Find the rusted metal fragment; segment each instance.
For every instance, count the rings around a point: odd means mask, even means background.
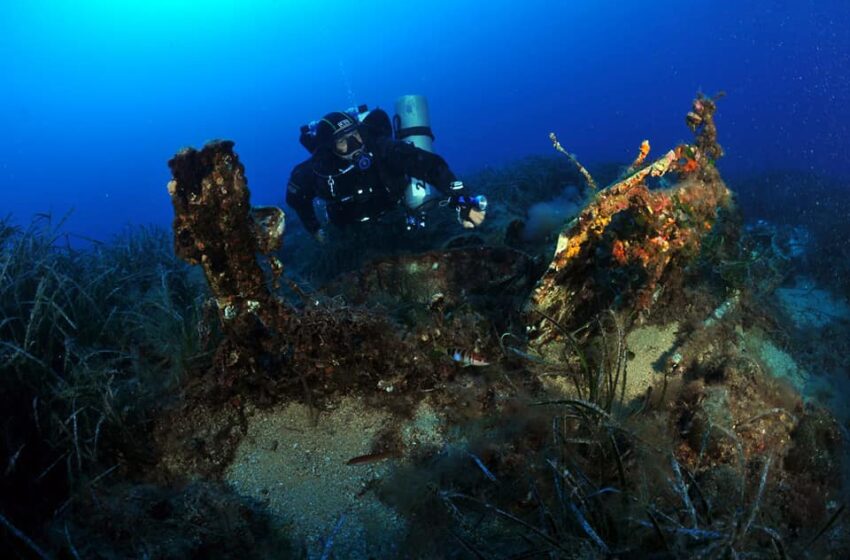
[[[284,227],[284,216],[280,209],[270,207],[251,209],[244,169],[233,149],[233,141],[212,141],[199,151],[192,148],[182,149],[169,163],[174,178],[168,185],[175,213],[174,228],[175,252],[188,263],[201,265],[216,302],[219,316],[228,341],[218,349],[217,362],[220,368],[256,370],[259,356],[275,354],[279,345],[276,338],[284,323],[292,319],[292,312],[267,289],[265,275],[256,258],[256,253],[267,253],[279,247]]]
[[[722,92],[710,98],[701,93],[692,101],[692,109],[686,116],[686,124],[696,136],[696,143],[699,153],[715,161],[721,158],[724,153],[717,139],[717,129],[714,117],[717,108],[716,101],[725,95]]]
[[[554,257],[535,289],[526,308],[530,342],[546,354],[548,350],[560,352],[565,342],[565,331],[575,329],[607,308],[641,311],[649,309],[660,295],[666,282],[681,273],[688,262],[699,253],[703,238],[712,230],[721,210],[731,208],[732,197],[714,164],[715,157],[723,153],[716,141],[716,130],[712,119],[714,104],[701,95],[694,103],[693,114],[699,116],[696,145],[680,145],[649,165],[601,191],[587,207],[560,233]],[[667,174],[675,174],[679,181],[671,188],[650,190],[646,179]]]
[[[263,254],[267,255],[280,248],[285,228],[285,213],[279,208],[271,206],[261,206],[251,208],[251,215],[253,222],[253,226],[252,230],[257,243],[258,251]]]

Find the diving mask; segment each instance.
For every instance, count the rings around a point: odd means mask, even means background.
[[[359,132],[356,130],[352,132],[336,139],[334,149],[337,155],[345,159],[350,160],[355,159],[358,154],[363,151],[363,142]]]
[[[365,171],[371,167],[372,160],[370,154],[366,152],[365,147],[359,132],[355,131],[343,136],[336,140],[334,151],[338,156],[355,165],[361,170]]]

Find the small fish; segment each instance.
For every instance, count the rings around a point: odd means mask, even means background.
[[[493,482],[499,482],[495,476],[485,465],[482,460],[471,452],[466,452],[473,460],[476,464],[482,471],[487,478]]]
[[[478,367],[490,365],[490,362],[486,360],[483,356],[473,351],[461,349],[462,348],[448,348],[448,354],[451,358],[451,359],[465,367],[470,366]]]
[[[399,453],[392,451],[384,451],[382,452],[371,453],[354,457],[350,459],[345,463],[348,465],[352,465],[367,464],[382,461],[391,458],[397,457]]]

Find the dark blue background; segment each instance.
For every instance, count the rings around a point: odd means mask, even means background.
[[[696,91],[727,91],[718,113],[721,141],[728,153],[720,165],[727,177],[787,168],[848,177],[850,117],[850,1],[767,1],[524,1],[322,2],[131,0],[125,1],[5,0],[0,18],[0,187],[4,196],[0,209],[26,223],[34,212],[61,214],[73,206],[72,232],[103,239],[128,223],[170,224],[171,211],[165,187],[170,175],[165,162],[183,145],[201,146],[208,138],[232,138],[246,169],[255,204],[281,204],[290,168],[307,155],[297,142],[298,126],[329,111],[362,102],[391,109],[397,95],[421,92],[429,97],[438,150],[461,175],[488,165],[501,165],[528,154],[549,152],[548,131],[557,131],[564,145],[586,163],[631,160],[642,138],[650,138],[656,155],[689,136],[682,119]]]

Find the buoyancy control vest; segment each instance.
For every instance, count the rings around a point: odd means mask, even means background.
[[[328,221],[338,226],[344,226],[376,219],[397,205],[399,197],[391,192],[391,187],[383,181],[376,165],[364,170],[352,165],[335,172],[325,174],[320,168],[314,171],[318,175],[317,188],[317,195],[323,202]]]

